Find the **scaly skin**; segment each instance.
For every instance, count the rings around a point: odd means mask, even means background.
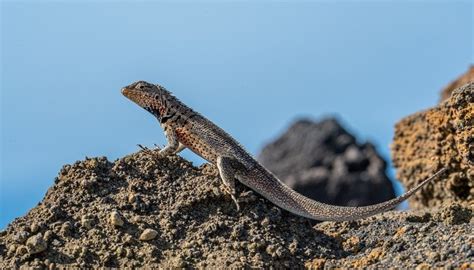
[[[255,160],[239,143],[223,130],[209,120],[185,105],[181,102],[162,86],[140,81],[123,88],[122,94],[155,116],[159,121],[164,130],[168,145],[159,151],[158,155],[162,157],[172,154],[176,154],[187,148],[216,166],[227,191],[230,195],[239,209],[238,201],[235,195],[235,179],[257,192],[278,206],[297,215],[317,220],[338,221],[346,221],[360,219],[380,213],[393,208],[416,192],[425,185],[443,173],[446,169],[442,169],[429,178],[399,197],[382,203],[363,207],[348,207],[329,205],[308,198],[298,193],[287,186]]]

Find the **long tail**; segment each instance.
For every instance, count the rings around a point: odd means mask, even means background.
[[[427,179],[397,198],[381,203],[373,205],[360,207],[348,207],[331,205],[312,200],[293,190],[287,186],[266,170],[257,172],[260,179],[265,175],[266,181],[260,185],[254,187],[254,189],[275,204],[284,209],[295,214],[315,220],[326,221],[350,221],[368,217],[392,209],[412,195],[428,183],[435,179],[445,172],[445,167]]]

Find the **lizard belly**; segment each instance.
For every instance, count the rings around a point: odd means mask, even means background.
[[[201,141],[198,137],[193,134],[186,128],[177,128],[175,131],[177,137],[179,141],[193,152],[198,155],[210,162],[215,164],[217,160],[217,156],[210,148],[207,144]]]

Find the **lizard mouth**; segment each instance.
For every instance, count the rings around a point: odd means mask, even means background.
[[[141,106],[142,105],[140,102],[141,99],[140,98],[141,94],[137,91],[133,89],[127,88],[129,87],[125,87],[121,89],[122,94],[129,99],[134,102]]]
[[[125,87],[121,89],[121,93],[125,96],[128,97],[132,94],[130,93],[133,91],[128,88]]]

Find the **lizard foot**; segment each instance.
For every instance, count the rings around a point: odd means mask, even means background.
[[[155,144],[155,146],[156,148],[152,150],[147,147],[140,144],[137,144],[138,147],[146,154],[158,159],[163,157],[163,155],[161,155],[159,151],[157,152],[154,151],[159,150],[160,150],[160,148],[159,146]]]
[[[231,197],[231,198],[236,206],[237,213],[238,212],[240,211],[240,207],[239,202],[235,195],[235,191],[233,192],[231,188],[229,186],[225,185],[224,184],[224,189],[223,187],[224,192],[229,194]]]

